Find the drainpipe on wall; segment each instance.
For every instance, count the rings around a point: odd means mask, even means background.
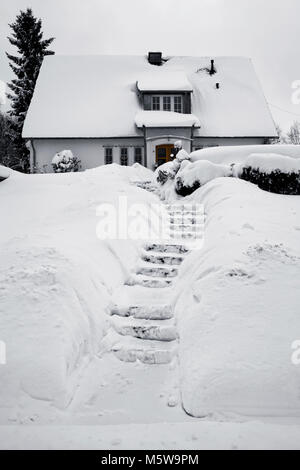
[[[36,171],[36,152],[34,146],[33,140],[31,139],[26,142],[26,146],[30,152],[30,173],[35,173]]]
[[[147,127],[143,126],[144,142],[144,164],[146,168],[147,166],[147,149],[146,132],[146,128]]]
[[[193,148],[194,132],[194,124],[191,129],[191,137],[190,148],[190,152],[192,152]]]

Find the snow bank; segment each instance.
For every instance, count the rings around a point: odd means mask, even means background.
[[[176,160],[180,162],[183,162],[185,160],[190,160],[190,155],[185,151],[187,150],[182,149],[180,150],[179,151],[176,156]]]
[[[261,192],[256,186],[235,178],[225,178],[212,181],[185,200],[204,204],[207,215],[203,250],[191,253],[182,267],[179,297],[175,307],[180,337],[180,349],[181,379],[183,405],[187,412],[195,417],[228,412],[260,416],[300,416],[300,367],[292,363],[292,343],[299,338],[300,324],[299,308],[300,302],[299,278],[300,274],[300,247],[299,243],[300,197],[293,198]]]
[[[232,175],[232,171],[230,166],[221,165],[217,165],[212,163],[208,161],[199,161],[194,163],[185,162],[181,167],[176,176],[175,181],[175,185],[176,191],[180,194],[184,196],[190,194],[198,188],[202,186],[207,183],[213,179]]]
[[[8,168],[1,165],[0,166],[0,181],[2,181],[6,179],[10,176],[10,170]]]
[[[28,413],[34,414],[36,400],[62,407],[66,406],[73,397],[80,374],[89,360],[103,349],[102,339],[106,332],[106,312],[113,300],[114,289],[122,285],[136,261],[139,247],[136,241],[101,241],[96,236],[98,206],[102,203],[108,203],[117,208],[120,195],[127,195],[129,204],[138,200],[147,204],[156,200],[154,196],[133,186],[132,182],[151,172],[138,166],[128,167],[110,165],[80,173],[37,175],[24,175],[20,179],[14,171],[10,178],[0,184],[1,218],[0,245],[1,249],[0,284],[0,340],[5,342],[7,351],[7,365],[0,365],[0,394],[1,422],[11,421],[21,423]]]
[[[136,114],[135,118],[135,122],[138,128],[140,128],[144,126],[149,127],[194,127],[200,127],[200,123],[198,119],[195,115],[191,114],[186,114],[167,111],[141,111]]]
[[[224,164],[241,163],[249,156],[254,153],[257,154],[261,153],[262,154],[271,153],[282,154],[294,158],[300,158],[300,146],[292,145],[246,145],[244,146],[225,146],[208,148],[196,151],[191,153],[191,161],[208,160],[217,164]]]
[[[243,162],[239,164],[234,166],[234,175],[240,177],[246,168],[251,168],[255,170],[258,170],[263,173],[269,174],[275,171],[279,171],[282,173],[296,173],[300,172],[300,159],[291,158],[287,156],[273,153],[259,154],[254,153],[247,157]]]

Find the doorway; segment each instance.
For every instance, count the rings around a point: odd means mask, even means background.
[[[157,166],[159,166],[173,159],[174,151],[174,145],[172,144],[164,144],[156,146],[156,162]]]

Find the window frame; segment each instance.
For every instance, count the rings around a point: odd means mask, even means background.
[[[134,150],[134,162],[137,163],[142,164],[143,158],[143,156],[142,147],[135,147]],[[139,158],[137,155],[138,152],[137,151],[141,152],[140,153]]]
[[[161,96],[159,95],[152,95],[151,100],[151,109],[154,111],[160,111],[161,109]],[[156,104],[154,104],[154,102],[156,99]]]
[[[173,108],[174,112],[181,113],[183,112],[183,103],[182,96],[180,95],[174,95],[173,100]],[[177,100],[179,99],[180,101],[180,110],[178,110],[177,111],[176,106],[178,106],[178,103],[176,103],[176,99]]]
[[[105,147],[105,165],[110,164],[114,163],[113,162],[113,147]],[[108,155],[108,154],[110,150],[110,155]],[[109,160],[111,161],[108,161]]]
[[[170,95],[164,95],[162,96],[162,100],[163,108],[162,106],[163,111],[172,111],[172,96]],[[168,100],[168,105],[166,105],[166,103]]]
[[[179,94],[164,94],[156,95],[158,94],[152,95],[151,96],[151,110],[154,111],[165,111],[183,113],[183,104],[184,106],[183,96]]]
[[[121,147],[120,150],[120,165],[123,166],[128,166],[128,147]],[[123,155],[123,152],[127,153],[126,154],[126,156]],[[124,163],[124,158],[126,159],[126,163]]]

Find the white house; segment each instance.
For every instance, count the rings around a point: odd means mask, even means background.
[[[52,171],[51,162],[54,155],[61,150],[69,149],[81,160],[83,169],[90,168],[113,162],[129,165],[137,161],[150,168],[169,160],[175,142],[181,140],[184,148],[189,151],[209,146],[263,144],[278,135],[264,95],[250,59],[238,57],[169,57],[163,58],[161,53],[149,53],[147,56],[47,56],[43,63],[23,129],[23,137],[27,139],[31,152],[31,169]]]

